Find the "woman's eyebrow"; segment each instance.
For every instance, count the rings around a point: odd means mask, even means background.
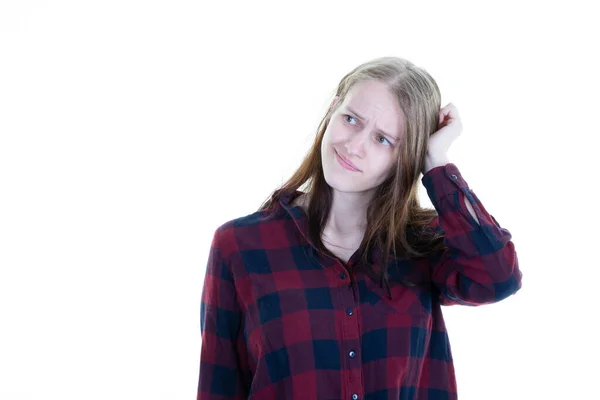
[[[346,109],[352,113],[356,115],[357,118],[364,121],[366,119],[363,117],[353,109],[349,106],[346,106]],[[398,138],[384,131],[378,127],[376,127],[377,132],[378,132],[393,139],[398,140]]]

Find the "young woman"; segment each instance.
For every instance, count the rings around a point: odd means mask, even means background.
[[[198,399],[457,399],[457,389],[450,345],[440,306],[458,305],[477,306],[500,301],[521,289],[521,274],[511,234],[488,213],[457,168],[447,157],[448,146],[459,136],[462,128],[456,107],[450,103],[441,109],[439,87],[427,72],[408,61],[393,57],[382,57],[358,66],[341,79],[335,96],[318,129],[313,146],[294,175],[270,195],[257,212],[222,224],[215,232],[208,261],[201,301],[201,348]],[[421,208],[418,198],[419,179],[425,187],[435,209]]]

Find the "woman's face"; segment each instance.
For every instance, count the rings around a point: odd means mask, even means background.
[[[357,82],[350,90],[344,101],[333,114],[324,135],[321,147],[322,161],[325,179],[332,188],[344,192],[364,192],[375,188],[387,178],[395,165],[402,132],[403,117],[394,94],[381,82],[374,80]],[[350,161],[358,170],[354,170],[350,167],[346,168],[339,156]],[[337,96],[330,106],[334,107],[338,100]]]

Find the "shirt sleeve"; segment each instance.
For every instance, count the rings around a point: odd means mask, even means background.
[[[244,345],[242,327],[242,313],[237,300],[235,287],[230,267],[223,257],[221,245],[219,241],[219,229],[214,234],[209,254],[202,292],[200,314],[201,342],[199,378],[197,400],[236,399],[248,399],[248,393],[249,373],[247,359],[241,356],[248,353],[243,351]]]
[[[450,163],[429,170],[421,180],[438,214],[431,226],[445,234],[444,241],[447,249],[430,258],[430,268],[432,284],[439,290],[439,300],[442,305],[458,305],[476,306],[498,302],[515,293],[522,287],[522,274],[519,268],[518,260],[511,233],[506,229],[501,227],[493,216],[488,213],[475,194],[468,186],[455,164]],[[474,219],[466,206],[466,201],[470,202],[479,222]]]

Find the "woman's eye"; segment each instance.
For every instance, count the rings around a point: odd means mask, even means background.
[[[383,143],[379,141],[379,139],[381,139],[385,140],[390,146],[391,144],[388,139],[381,135],[378,136],[378,142],[381,143]]]
[[[346,121],[349,122],[348,119],[349,118],[355,119],[355,118],[349,115],[345,115]]]

